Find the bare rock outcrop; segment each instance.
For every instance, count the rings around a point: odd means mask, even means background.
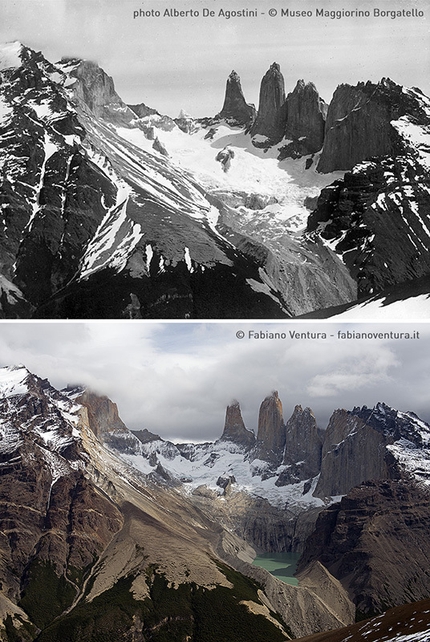
[[[77,80],[72,87],[75,96],[95,115],[118,124],[126,124],[136,117],[135,113],[125,104],[115,90],[114,81],[109,75],[94,62],[86,60],[72,60],[62,59],[62,64],[66,65],[75,63],[76,66],[70,74]]]
[[[407,480],[382,480],[368,482],[354,488],[338,503],[321,512],[318,518],[315,531],[306,544],[305,550],[298,564],[298,575],[317,559],[346,587],[356,606],[359,618],[368,617],[394,606],[422,599],[428,596],[430,573],[428,568],[430,515],[428,510],[429,492],[426,487]]]
[[[316,209],[308,218],[308,229],[312,234],[330,242],[349,270],[352,277],[356,280],[359,298],[380,292],[398,284],[407,283],[430,274],[430,244],[427,232],[427,219],[425,212],[430,208],[430,197],[427,186],[429,179],[428,172],[413,151],[409,150],[396,158],[386,157],[360,164],[340,180],[323,189],[318,200]]]
[[[319,473],[321,464],[322,440],[322,434],[317,425],[316,419],[310,408],[302,409],[301,405],[297,405],[292,415],[286,424],[286,437],[283,464],[289,466],[281,475],[277,485],[292,483],[311,478],[315,476]]]
[[[225,423],[223,433],[220,440],[226,441],[230,441],[245,447],[247,449],[252,447],[255,442],[255,437],[254,433],[246,428],[242,416],[239,402],[233,401],[226,409]]]
[[[348,170],[361,161],[384,155],[395,155],[398,148],[399,135],[392,123],[406,114],[417,115],[420,110],[420,104],[398,84],[384,77],[378,84],[361,82],[354,87],[343,83],[336,89],[328,109],[324,140],[324,147],[318,165],[318,171],[325,173],[337,170]]]
[[[360,418],[345,410],[338,410],[333,413],[326,431],[322,451],[321,474],[314,493],[316,497],[336,496],[345,494],[353,487],[369,479],[384,479],[389,478],[390,472],[388,461],[389,455],[385,447],[388,442],[384,434],[377,431]]]
[[[275,463],[281,462],[286,438],[285,426],[283,418],[283,413],[282,404],[277,391],[274,391],[264,399],[260,407],[259,413],[257,439],[254,457]]]
[[[139,438],[130,432],[119,416],[117,405],[106,396],[101,395],[85,389],[82,394],[77,397],[77,401],[87,409],[89,426],[97,438],[103,443],[123,453],[134,454],[139,453]]]
[[[283,138],[285,126],[285,96],[284,79],[279,64],[273,63],[263,78],[260,86],[259,105],[256,119],[250,131],[253,144],[257,147],[267,147],[277,143]]]
[[[328,106],[320,97],[314,84],[310,82],[306,83],[300,79],[292,92],[287,95],[286,102],[286,115],[285,138],[292,141],[281,149],[280,160],[287,157],[298,157],[315,153],[323,147],[325,122]]]
[[[230,125],[249,126],[254,120],[256,113],[254,105],[246,103],[242,89],[239,75],[233,70],[230,74],[227,80],[224,103],[221,111],[215,117],[216,120],[221,119],[225,119]]]

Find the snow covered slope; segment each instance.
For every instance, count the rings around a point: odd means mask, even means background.
[[[22,311],[15,312],[15,299],[26,299],[30,315],[36,307],[40,316],[131,317],[172,317],[215,316],[215,309],[223,311],[223,316],[259,316],[263,309],[268,316],[286,316],[282,298],[259,263],[236,248],[216,227],[219,212],[190,174],[176,167],[161,154],[142,150],[118,135],[113,124],[128,124],[134,115],[115,93],[111,79],[94,64],[70,59],[54,66],[38,54],[16,43],[13,49],[15,67],[2,70],[0,166],[2,170],[2,287],[6,294],[2,299],[3,316],[21,315]],[[109,287],[100,288],[100,282],[109,282]],[[258,284],[257,292],[249,282]]]
[[[53,65],[40,54],[16,42],[0,46],[0,160],[1,182],[0,211],[0,317],[11,318],[289,318],[318,311],[327,316],[331,307],[347,304],[400,283],[411,282],[430,273],[428,205],[430,101],[417,89],[405,89],[388,80],[342,88],[330,110],[322,150],[304,155],[298,151],[303,137],[298,135],[296,151],[284,158],[291,141],[285,136],[273,147],[254,146],[250,132],[219,116],[196,121],[183,115],[175,120],[143,105],[127,106],[116,92],[111,78],[93,62],[67,58]],[[362,137],[361,121],[369,124],[372,135]],[[341,147],[345,165],[332,164]],[[308,99],[299,91],[290,108]],[[217,161],[228,149],[229,167]],[[360,109],[351,109],[354,97],[360,97]],[[318,111],[320,126],[326,110]]]

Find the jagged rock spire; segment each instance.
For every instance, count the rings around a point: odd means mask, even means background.
[[[246,429],[242,416],[239,402],[235,400],[227,406],[224,429],[221,439],[233,442],[244,446],[248,448],[254,445],[255,437],[253,433]]]
[[[297,83],[293,91],[289,93],[286,99],[286,117],[285,138],[293,140],[297,149],[297,153],[301,155],[315,153],[323,147],[325,120],[328,107],[325,102],[321,99],[315,86],[312,82],[305,83],[301,78]]]
[[[241,86],[240,78],[238,74],[233,70],[227,79],[224,103],[221,111],[215,118],[226,119],[231,123],[245,126],[251,124],[255,117],[256,111],[254,105],[246,103]]]
[[[310,408],[303,409],[300,405],[296,405],[292,415],[286,424],[286,439],[284,457],[283,463],[289,465],[299,462],[305,462],[301,468],[299,478],[306,479],[313,477],[319,473],[321,463],[322,437],[321,431],[318,428],[315,416]]]
[[[283,419],[283,413],[282,404],[277,391],[274,391],[264,399],[260,407],[258,424],[257,443],[257,456],[266,455],[273,452],[276,458],[282,458],[283,451],[285,444],[285,425]]]
[[[278,142],[283,138],[285,126],[285,98],[284,79],[279,64],[274,62],[264,76],[261,82],[257,117],[253,125],[250,133],[253,138],[254,145],[263,146],[264,140],[259,140],[254,136],[266,138],[266,144],[274,144]]]

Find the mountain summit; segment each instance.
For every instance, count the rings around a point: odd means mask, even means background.
[[[0,631],[3,638],[39,642],[72,640],[68,632],[79,630],[83,641],[94,642],[93,628],[107,636],[132,635],[136,640],[186,639],[199,642],[198,630],[212,631],[207,642],[219,640],[218,620],[222,612],[226,629],[223,639],[286,640],[288,631],[297,637],[353,623],[354,609],[362,616],[426,596],[429,575],[422,561],[427,554],[430,427],[412,413],[399,412],[379,402],[373,409],[335,410],[325,433],[318,431],[312,411],[297,406],[284,426],[279,395],[274,392],[263,401],[259,424],[275,437],[282,426],[284,446],[275,438],[268,459],[255,459],[249,431],[244,427],[238,403],[228,406],[222,439],[206,444],[172,444],[145,430],[132,434],[121,420],[114,402],[76,386],[57,391],[50,383],[20,366],[0,368],[0,503],[1,602]],[[298,586],[292,586],[250,564],[257,551],[293,551],[303,552],[298,569]],[[404,550],[407,568],[399,572],[399,560],[391,555],[391,550]],[[420,553],[415,562],[409,552],[411,539],[419,543]],[[306,469],[315,477],[304,479]]]
[[[256,111],[254,106],[246,103],[242,90],[239,75],[233,70],[230,74],[227,80],[225,96],[223,107],[215,119],[226,119],[229,124],[233,125],[246,126],[251,124],[254,120]]]
[[[428,194],[430,101],[417,88],[407,89],[386,78],[377,84],[339,85],[328,108],[313,83],[300,80],[287,96],[279,63],[273,63],[262,80],[257,115],[244,98],[237,72],[228,77],[223,107],[216,117],[194,119],[183,114],[175,120],[144,103],[127,105],[115,90],[113,79],[94,62],[67,58],[53,65],[40,53],[14,41],[0,48],[1,213],[0,222],[0,318],[289,318],[310,314],[329,316],[334,310],[397,286],[426,288],[429,275]],[[231,161],[228,169],[217,161],[227,153]]]

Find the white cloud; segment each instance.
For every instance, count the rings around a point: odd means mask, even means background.
[[[371,341],[340,341],[330,336],[325,340],[264,340],[236,339],[236,331],[243,328],[270,329],[279,331],[317,329],[335,334],[334,324],[269,324],[207,323],[107,322],[46,322],[17,323],[1,322],[0,327],[0,365],[23,363],[33,372],[60,388],[69,383],[81,383],[109,397],[117,403],[123,419],[132,430],[146,428],[166,438],[189,440],[214,440],[222,434],[226,406],[234,397],[240,402],[245,423],[249,429],[257,429],[258,412],[262,399],[274,389],[278,390],[283,404],[285,421],[289,418],[296,404],[313,408],[320,427],[325,428],[334,409],[374,404],[381,400],[400,410],[413,410],[425,420],[430,420],[428,393],[430,374],[427,355],[430,347],[430,328],[422,325],[420,341],[375,340]]]

